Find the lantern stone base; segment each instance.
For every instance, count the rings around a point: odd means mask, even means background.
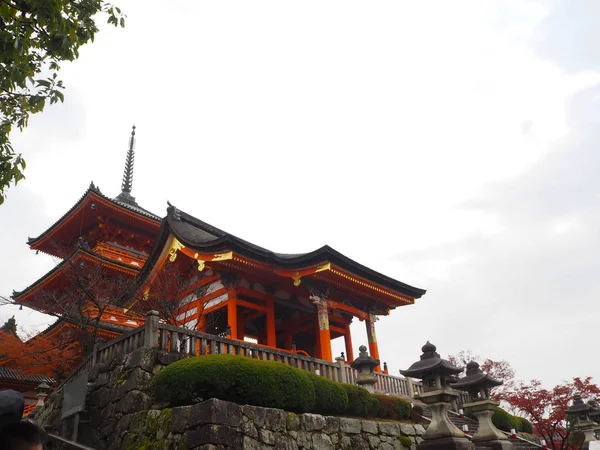
[[[464,404],[465,412],[474,414],[478,420],[478,429],[472,440],[474,444],[497,449],[511,449],[515,447],[513,445],[504,434],[493,425],[492,417],[499,403],[487,399]]]
[[[583,442],[580,449],[585,450],[589,449],[590,442],[595,442],[597,441],[594,435],[594,430],[597,426],[597,424],[591,421],[582,421],[575,424],[574,429],[574,433],[580,434],[583,438]]]
[[[420,450],[474,450],[475,448],[472,442],[468,439],[464,437],[460,438],[456,437],[447,437],[441,438],[433,439],[421,442],[417,447]]]
[[[375,385],[377,381],[376,375],[372,373],[360,373],[356,380],[356,384],[364,388],[371,393],[375,393]]]

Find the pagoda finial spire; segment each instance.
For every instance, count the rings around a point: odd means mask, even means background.
[[[123,175],[121,192],[117,199],[132,204],[136,204],[135,199],[131,194],[133,181],[133,176],[135,152],[134,153],[135,143],[135,125],[133,125],[127,153],[124,171]]]

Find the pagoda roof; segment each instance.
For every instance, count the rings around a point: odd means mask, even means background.
[[[467,365],[466,375],[454,383],[451,384],[453,388],[461,390],[466,390],[473,387],[491,388],[502,385],[503,382],[492,377],[488,374],[483,372],[480,368],[479,364],[475,361],[470,361]]]
[[[27,375],[19,370],[0,365],[0,382],[4,381],[8,381],[17,383],[36,384],[36,386],[41,383],[45,382],[49,384],[54,384],[55,382],[52,378],[42,375]]]
[[[357,262],[328,246],[321,247],[311,252],[291,254],[274,252],[239,238],[200,220],[176,208],[169,204],[166,217],[162,220],[160,232],[155,246],[138,277],[141,282],[152,271],[153,267],[164,253],[164,248],[170,237],[174,237],[189,249],[206,254],[213,254],[225,251],[231,251],[236,254],[270,266],[293,271],[325,263],[330,263],[357,276],[397,293],[411,300],[419,298],[427,292],[391,278],[367,267]]]
[[[32,284],[21,291],[13,291],[12,297],[17,304],[23,304],[30,307],[30,300],[31,296],[35,296],[35,292],[50,283],[58,281],[58,278],[62,276],[63,272],[70,264],[74,264],[82,258],[96,264],[103,265],[117,271],[125,273],[134,276],[138,273],[138,269],[126,264],[115,261],[104,257],[84,248],[77,246],[68,257],[64,259],[52,269]]]
[[[127,215],[140,218],[142,222],[151,222],[154,226],[158,227],[161,218],[141,207],[133,200],[123,199],[118,198],[113,199],[103,194],[97,186],[92,182],[88,188],[76,203],[62,216],[53,224],[41,234],[34,238],[28,238],[27,244],[33,249],[38,249],[50,254],[61,257],[63,255],[56,255],[55,252],[46,245],[50,239],[58,234],[59,230],[80,212],[89,202],[92,199],[105,202],[117,210]],[[78,229],[81,225],[82,221],[78,221]],[[78,238],[78,235],[72,238],[74,239]]]

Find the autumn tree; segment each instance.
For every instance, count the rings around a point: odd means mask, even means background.
[[[551,448],[563,450],[580,448],[570,443],[572,439],[572,428],[567,422],[566,412],[570,402],[577,393],[588,399],[600,398],[600,388],[593,382],[591,377],[579,378],[578,377],[569,382],[563,382],[550,389],[544,387],[540,381],[534,379],[528,383],[519,382],[511,389],[503,393],[502,399],[510,404],[532,422],[535,431]]]
[[[1,0],[0,5],[0,205],[4,202],[6,191],[12,183],[16,184],[24,178],[25,160],[13,148],[10,141],[10,134],[15,127],[22,131],[27,125],[30,115],[42,112],[47,103],[52,104],[64,100],[63,92],[64,86],[58,75],[61,63],[78,59],[80,47],[93,40],[97,32],[96,15],[103,12],[110,24],[124,26],[124,16],[119,9],[101,0],[56,1],[48,0]]]

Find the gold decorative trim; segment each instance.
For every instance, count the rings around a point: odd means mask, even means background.
[[[175,262],[175,261],[177,257],[177,252],[185,247],[174,235],[173,238],[169,251],[168,256],[169,254],[169,260],[171,263]]]
[[[200,272],[202,272],[205,268],[205,261],[201,260],[197,260],[198,264],[198,266],[197,270]]]

